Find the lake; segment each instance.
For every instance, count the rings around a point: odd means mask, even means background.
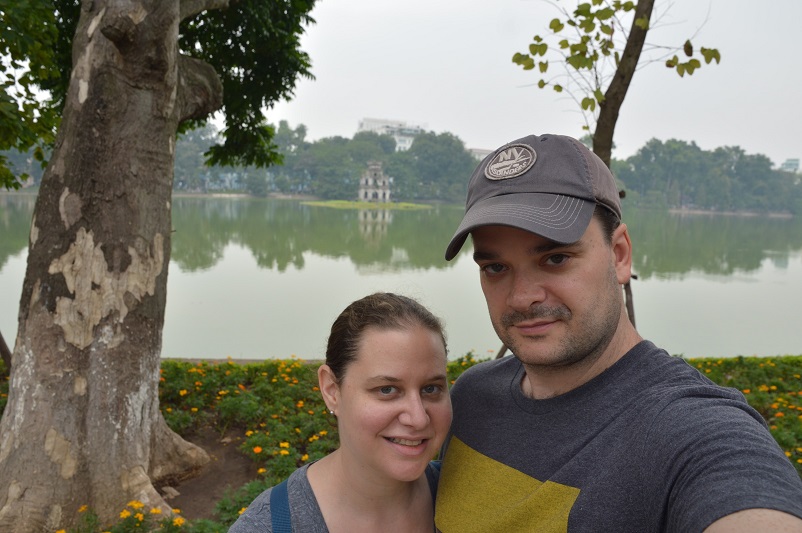
[[[478,357],[492,357],[500,346],[489,321],[478,281],[478,269],[471,259],[470,240],[452,263],[443,260],[444,248],[463,214],[460,206],[441,206],[419,211],[358,211],[309,206],[294,200],[234,198],[173,198],[173,246],[168,278],[168,293],[162,353],[163,357],[256,359],[297,357],[310,360],[323,357],[330,323],[349,302],[373,291],[395,291],[415,297],[445,320],[451,358],[473,350]],[[634,243],[633,288],[637,326],[641,334],[671,352],[685,357],[802,354],[802,220],[795,218],[697,215],[627,209],[624,216]],[[13,345],[27,253],[28,234],[35,196],[22,194],[0,194],[0,329],[9,345]]]

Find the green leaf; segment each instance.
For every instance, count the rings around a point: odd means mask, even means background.
[[[561,85],[557,84],[556,83],[553,87],[554,91],[558,93],[560,93],[563,91],[563,87]]]
[[[594,96],[597,102],[601,103],[604,101],[605,97],[601,90],[597,88],[594,92]]]
[[[640,17],[634,21],[634,24],[646,32],[649,28],[649,19],[646,17]]]
[[[601,25],[600,26],[600,32],[606,35],[611,36],[613,35],[614,30],[612,26],[613,25],[603,24]]]
[[[548,45],[545,43],[538,44],[529,44],[529,50],[530,54],[534,56],[543,56],[547,53],[548,49]]]
[[[549,27],[554,33],[558,33],[562,31],[563,30],[565,26],[564,25],[559,19],[555,18],[550,22]]]
[[[596,100],[590,97],[586,97],[582,99],[581,104],[582,109],[586,111],[588,110],[593,111],[595,111],[596,104]]]
[[[547,61],[545,62],[539,62],[538,64],[539,70],[541,73],[545,73],[548,69],[548,63]]]
[[[684,52],[686,56],[691,57],[693,54],[693,46],[690,40],[686,40],[683,47]]]
[[[611,8],[604,8],[597,11],[595,15],[598,20],[607,20],[611,18],[615,15],[615,11]]]
[[[697,59],[692,59],[686,63],[686,70],[689,75],[692,75],[695,70],[701,67],[701,62]]]
[[[706,64],[708,64],[715,59],[716,63],[719,64],[721,59],[719,51],[716,49],[710,49],[702,47],[700,50],[700,52],[704,58]]]
[[[529,56],[524,54],[517,53],[513,56],[512,60],[514,63],[520,65],[525,70],[530,70],[534,68],[535,62],[533,58]]]
[[[681,76],[679,77],[684,77],[685,71],[685,64],[677,64],[676,67],[677,73]]]
[[[542,79],[538,81],[538,87],[542,89],[543,88],[546,86],[546,82]]]
[[[565,49],[570,47],[570,43],[569,43],[568,39],[564,39],[560,41],[559,44],[560,49]]]

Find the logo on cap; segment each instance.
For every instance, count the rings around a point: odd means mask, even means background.
[[[532,167],[536,161],[537,155],[535,151],[527,145],[521,144],[515,144],[506,147],[502,150],[496,153],[486,166],[484,173],[487,178],[493,180],[500,180],[512,178],[522,175]]]

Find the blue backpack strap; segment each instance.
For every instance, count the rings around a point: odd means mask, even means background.
[[[286,479],[271,489],[270,500],[270,508],[272,524],[272,533],[292,533],[287,484]]]

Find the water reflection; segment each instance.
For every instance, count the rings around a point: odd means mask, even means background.
[[[233,244],[247,248],[260,267],[284,272],[290,266],[299,269],[304,268],[304,253],[311,252],[328,258],[348,258],[353,264],[391,271],[420,268],[449,269],[451,264],[443,260],[444,249],[461,217],[461,207],[441,206],[421,211],[346,210],[309,206],[297,201],[265,200],[233,198],[175,198],[173,204],[172,260],[183,270],[189,272],[209,270],[222,259],[226,246]],[[787,268],[790,254],[802,249],[802,219],[734,216],[678,215],[663,211],[629,210],[624,214],[634,243],[633,269],[641,278],[680,279],[692,272],[721,276],[757,271],[765,260],[780,269]],[[14,255],[26,248],[35,198],[28,194],[0,194],[0,269]],[[464,247],[460,254],[469,253],[469,247]]]
[[[289,357],[320,357],[331,319],[349,302],[373,290],[393,290],[419,297],[445,320],[453,357],[475,348],[481,357],[499,345],[487,318],[469,243],[452,263],[443,261],[444,248],[463,215],[459,206],[441,206],[419,211],[344,210],[310,206],[294,201],[218,198],[175,198],[173,205],[173,239],[164,335],[164,355],[174,357]],[[802,220],[760,217],[684,216],[664,212],[628,210],[624,213],[634,241],[633,269],[640,276],[634,286],[639,332],[672,352],[695,356],[768,355],[800,352],[799,334],[794,320],[802,287]],[[35,196],[0,193],[0,328],[7,339],[14,337],[29,231]]]

